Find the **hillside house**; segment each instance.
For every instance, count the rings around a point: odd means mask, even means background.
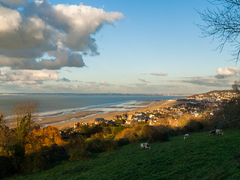
[[[93,122],[97,125],[103,123],[101,122],[105,122],[107,121],[103,118],[95,118],[95,122]]]

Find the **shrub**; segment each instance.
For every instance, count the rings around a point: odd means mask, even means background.
[[[13,164],[11,163],[12,159],[10,157],[4,156],[0,156],[0,179],[1,179],[15,173],[16,171],[16,169],[15,169]]]
[[[101,133],[98,133],[91,135],[91,139],[104,139],[104,135]]]
[[[120,119],[122,120],[117,119],[116,121],[115,119],[115,124],[116,122],[119,126],[120,125],[125,123],[125,120]]]
[[[149,132],[150,126],[149,125],[145,125],[143,128],[142,133],[143,138],[144,137],[148,137],[149,136]]]
[[[116,140],[121,139],[128,139],[128,135],[131,130],[130,128],[127,128],[125,129],[116,135],[115,138]]]
[[[156,142],[164,142],[169,140],[169,132],[168,128],[162,125],[158,126],[154,126],[150,127],[148,131],[149,134],[148,137],[149,135],[148,139],[149,143]]]
[[[115,139],[127,139],[130,141],[128,142],[134,143],[132,142],[137,142],[137,139],[135,131],[133,128],[129,128],[125,129],[121,132],[115,136]]]
[[[82,148],[83,149],[76,148],[72,150],[71,150],[69,154],[70,156],[69,160],[72,161],[80,161],[85,160],[91,158],[92,158],[92,156],[91,152],[87,151],[86,150]]]
[[[89,142],[88,143],[86,149],[88,151],[95,153],[109,151],[117,149],[117,142],[113,141],[115,140],[106,139],[102,139],[96,138],[94,139]]]
[[[35,153],[41,155],[45,158],[46,158],[47,162],[51,164],[52,164],[58,161],[64,160],[70,157],[67,154],[66,150],[63,146],[59,146],[56,144],[54,144],[49,147],[46,146],[42,147],[39,153]]]
[[[71,137],[69,141],[68,146],[70,149],[81,148],[85,147],[84,146],[85,137],[84,139],[83,136],[79,136],[75,138],[73,138]]]
[[[136,126],[132,128],[125,129],[120,133],[116,135],[115,139],[118,140],[123,139],[127,140],[126,139],[131,143],[147,140],[150,142],[161,142],[168,141],[169,133],[169,131],[167,127],[163,125],[157,126],[152,126],[147,125],[143,126]]]
[[[177,128],[173,129],[174,128],[168,128],[168,132],[169,136],[176,136],[182,133],[180,133],[180,128],[175,127]]]
[[[118,146],[117,147],[117,142],[113,140],[109,139],[104,139],[103,141],[102,139],[103,147],[104,152],[105,151],[109,151],[116,150]]]
[[[104,135],[111,134],[112,134],[111,129],[111,127],[104,127],[103,129],[103,133]]]
[[[184,133],[198,131],[203,129],[203,124],[200,122],[195,120],[191,120],[186,124],[188,125],[186,125],[182,128],[182,132]]]
[[[110,127],[111,129],[112,135],[115,135],[119,133],[124,129],[126,128],[122,126],[118,126],[120,127]]]
[[[117,140],[117,145],[120,146],[126,145],[130,143],[130,141],[129,140],[125,138],[122,138]]]
[[[49,168],[50,168],[50,164],[47,159],[47,158],[42,155],[38,153],[33,153],[31,154],[26,156],[23,163],[22,163],[21,167],[20,172],[30,173],[31,172],[37,172],[41,171],[46,170]]]
[[[88,141],[87,148],[86,149],[91,152],[95,152],[93,153],[98,152],[102,152],[102,148],[103,150],[102,146],[101,139],[95,139],[91,140],[89,143]]]
[[[80,130],[81,134],[83,134],[87,136],[88,137],[89,137],[93,134],[100,133],[102,133],[102,127],[94,124],[92,125],[94,126],[90,127],[86,125],[80,126]]]
[[[138,125],[140,126],[136,126],[131,128],[127,128],[122,131],[115,136],[115,138],[116,140],[121,139],[128,139],[130,143],[138,142],[146,139],[143,134],[144,134],[143,131],[145,130],[143,130],[145,126],[144,126]]]
[[[182,134],[181,132],[181,128],[179,127],[174,127],[173,131],[170,127],[169,134],[171,136],[176,136]]]
[[[55,163],[58,161],[65,160],[69,158],[69,156],[68,156],[65,148],[56,144],[52,144],[50,147],[46,146],[42,147],[39,152],[35,152],[25,156],[24,160],[23,160],[20,168],[20,172],[37,172],[48,169]]]
[[[62,155],[66,154],[66,149],[62,146],[58,146],[57,144],[53,144],[49,147],[46,147],[45,145],[45,147],[41,149],[41,154],[42,154],[47,157],[50,161],[55,162],[56,160],[60,160]]]

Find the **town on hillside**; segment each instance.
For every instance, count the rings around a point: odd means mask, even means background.
[[[123,126],[127,127],[136,125],[137,124],[147,124],[151,126],[164,125],[168,125],[177,127],[180,126],[180,127],[184,125],[184,121],[187,117],[190,118],[192,117],[197,118],[208,117],[213,116],[216,111],[221,110],[224,104],[228,103],[231,99],[237,97],[238,93],[233,90],[226,90],[222,91],[213,91],[206,93],[193,95],[191,96],[175,99],[179,102],[178,105],[166,107],[161,107],[161,104],[157,109],[147,110],[142,112],[138,111],[134,113],[125,113],[117,115],[107,120],[103,118],[96,118],[94,124],[99,125],[103,123],[110,125]],[[74,129],[78,128],[82,125],[89,125],[91,124],[75,123],[74,125]]]

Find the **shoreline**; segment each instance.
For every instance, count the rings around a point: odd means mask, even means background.
[[[184,102],[174,100],[168,101],[170,100],[160,100],[156,101],[144,101],[141,105],[145,107],[136,107],[136,109],[131,109],[124,111],[112,111],[108,112],[98,111],[85,111],[77,113],[76,112],[76,116],[78,116],[78,118],[72,120],[68,120],[73,116],[70,114],[59,116],[52,118],[44,118],[40,126],[45,126],[50,125],[60,128],[58,129],[62,129],[68,127],[73,127],[73,126],[75,122],[88,123],[94,123],[95,119],[98,118],[103,118],[106,120],[112,120],[113,116],[126,113],[134,113],[137,111],[143,111],[157,109],[161,107],[165,107],[172,106],[183,103]],[[59,121],[59,119],[65,119],[65,121]],[[51,121],[55,118],[55,122]],[[58,122],[57,120],[58,118]]]
[[[57,127],[61,129],[68,127],[73,127],[73,126],[75,122],[84,123],[94,123],[95,119],[98,118],[103,118],[106,120],[111,120],[114,116],[126,113],[134,113],[137,111],[144,111],[149,110],[158,109],[161,107],[173,106],[184,102],[173,100],[158,100],[154,101],[143,101],[142,103],[138,104],[131,104],[131,106],[125,108],[124,110],[118,111],[118,106],[105,107],[101,108],[107,110],[100,110],[96,109],[91,111],[87,110],[85,111],[75,112],[71,114],[58,114],[47,116],[36,116],[34,121],[36,122],[34,124],[40,125],[40,127],[44,127],[50,125]],[[16,126],[16,123],[15,123],[8,124],[9,127],[12,128]],[[110,109],[113,108],[112,110]]]

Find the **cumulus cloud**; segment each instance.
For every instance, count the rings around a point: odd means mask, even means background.
[[[160,76],[167,76],[169,74],[165,73],[151,73],[151,75]]]
[[[39,61],[36,59],[13,58],[5,57],[1,55],[0,56],[0,66],[7,66],[12,68],[13,69],[37,69],[35,70],[44,69],[59,69],[64,66],[73,67],[83,67],[84,65],[84,63],[82,57],[79,53],[70,53],[70,52],[66,50],[61,50],[63,51],[59,51],[53,52],[49,55],[57,57],[55,58],[57,59],[45,59],[43,58]]]
[[[227,77],[233,77],[240,73],[240,68],[234,67],[230,67],[231,66],[227,67],[223,68],[225,69],[219,68],[217,68],[217,75],[214,76],[219,79],[223,79]]]
[[[67,5],[61,4],[53,6],[46,0],[41,1],[13,0],[0,0],[0,67],[10,67],[13,69],[33,69],[37,70],[46,69],[59,69],[62,67],[81,67],[85,66],[84,62],[82,58],[82,54],[98,55],[99,54],[96,41],[92,36],[100,30],[104,24],[114,25],[116,20],[123,18],[123,14],[116,12],[106,12],[102,9],[98,9],[90,6],[78,5]],[[16,10],[18,9],[12,7],[20,6],[25,4],[25,6],[21,8],[21,13]],[[46,53],[50,58],[45,58]]]
[[[1,24],[0,28],[0,32],[3,32],[12,31],[16,29],[20,26],[20,23],[22,20],[20,13],[15,10],[14,10],[7,8],[4,7],[0,5],[0,20]]]
[[[59,70],[45,70],[47,69],[41,70],[12,70],[7,69],[0,71],[0,81],[5,81],[11,83],[9,84],[16,83],[42,83],[42,81],[48,81],[53,80],[55,81],[59,79],[57,74],[59,74]]]
[[[1,4],[12,7],[18,7],[23,5],[27,3],[29,1],[27,0],[0,0],[0,4]]]

